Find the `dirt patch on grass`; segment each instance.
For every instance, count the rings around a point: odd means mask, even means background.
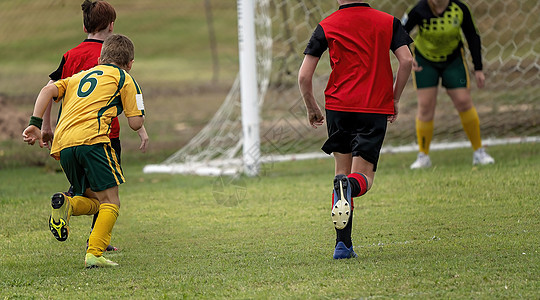
[[[16,140],[20,139],[22,132],[28,123],[28,115],[22,112],[15,106],[11,105],[13,101],[9,101],[5,95],[0,94],[0,105],[1,109],[0,118],[0,141],[10,140],[11,139]]]

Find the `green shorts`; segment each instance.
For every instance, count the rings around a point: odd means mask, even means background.
[[[426,59],[415,49],[415,57],[419,67],[423,67],[421,71],[412,73],[415,86],[418,89],[423,88],[438,87],[440,78],[442,78],[442,86],[448,89],[463,88],[469,88],[470,84],[470,80],[467,66],[464,59],[463,48],[460,55],[453,59],[443,62],[433,62]]]
[[[99,143],[101,144],[75,146],[61,150],[60,155],[60,162],[66,176],[73,187],[74,195],[82,195],[89,187],[92,191],[99,192],[126,182],[116,153],[109,143]]]

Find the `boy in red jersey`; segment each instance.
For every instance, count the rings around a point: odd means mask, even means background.
[[[298,77],[299,87],[306,107],[310,125],[315,128],[322,125],[325,119],[313,95],[312,78],[321,55],[328,49],[332,69],[325,92],[325,104],[328,133],[328,139],[321,149],[329,154],[333,153],[335,161],[335,176],[333,184],[332,217],[337,236],[333,259],[353,258],[357,256],[353,249],[351,237],[353,205],[353,197],[358,197],[366,193],[372,186],[377,165],[388,122],[392,123],[397,119],[399,100],[411,72],[413,58],[408,47],[412,40],[405,31],[397,18],[372,8],[368,4],[355,0],[336,0],[340,6],[338,11],[321,21],[315,30],[304,52],[305,58],[300,68]],[[392,50],[399,63],[394,83],[389,54]]]
[[[96,1],[85,0],[81,5],[83,13],[83,28],[85,33],[87,33],[87,38],[79,45],[65,53],[57,70],[56,70],[49,75],[50,79],[49,83],[69,77],[81,71],[90,69],[98,64],[98,60],[102,47],[103,41],[112,34],[116,17],[116,12],[112,5],[105,1],[100,0]],[[50,149],[53,139],[53,133],[51,127],[51,113],[52,102],[50,102],[43,117],[42,134],[43,143]],[[120,128],[119,123],[117,118],[113,118],[110,127],[109,137],[111,141],[111,146],[115,151],[119,161],[121,161],[121,146],[119,136]],[[140,150],[145,153],[148,143],[148,136],[144,127],[137,131],[141,140]],[[110,252],[118,249],[110,245],[107,249]],[[97,216],[93,218],[92,227],[93,229]]]
[[[120,204],[117,187],[126,180],[108,136],[111,120],[123,112],[127,118],[130,128],[137,131],[143,126],[145,110],[141,89],[129,72],[133,66],[134,46],[130,39],[122,35],[111,35],[104,42],[98,66],[45,86],[38,95],[29,125],[23,132],[23,141],[33,145],[36,141],[43,147],[41,128],[44,111],[51,100],[62,101],[61,107],[63,111],[58,122],[50,153],[52,157],[60,161],[63,170],[73,189],[75,196],[70,196],[65,193],[55,193],[51,201],[52,209],[49,225],[51,231],[58,241],[67,240],[69,233],[69,221],[71,216],[99,214],[89,238],[85,259],[85,267],[112,267],[118,265],[102,256],[110,242],[112,230],[119,214]]]

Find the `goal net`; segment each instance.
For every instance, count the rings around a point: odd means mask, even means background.
[[[261,172],[265,172],[265,163],[291,159],[299,159],[323,156],[320,147],[326,138],[326,128],[313,129],[307,124],[306,112],[297,85],[297,73],[304,56],[303,52],[314,29],[319,22],[337,9],[337,1],[307,0],[256,0],[256,20],[257,76],[259,92]],[[536,140],[540,133],[537,117],[540,113],[538,97],[540,90],[540,22],[536,19],[540,12],[540,3],[536,0],[522,0],[514,1],[494,0],[490,1],[467,1],[474,17],[482,39],[484,70],[486,77],[486,87],[480,91],[472,82],[472,97],[480,117],[482,136],[485,144],[499,140],[520,141],[527,138]],[[160,164],[146,166],[144,172],[187,173],[205,175],[227,175],[238,174],[242,169],[242,121],[239,82],[238,78],[220,108],[203,130],[192,139],[189,143]],[[396,123],[389,125],[383,151],[395,149],[415,149],[415,128],[416,96],[413,86],[409,81],[402,97],[399,118]],[[441,90],[438,99],[435,120],[434,143],[450,143],[454,145],[467,146],[467,139],[457,114],[448,96]],[[324,92],[330,69],[327,52],[321,58],[314,79],[314,92],[321,108],[324,107]],[[416,0],[382,0],[370,2],[372,7],[389,13],[399,18],[417,2]],[[471,64],[470,55],[467,62]]]

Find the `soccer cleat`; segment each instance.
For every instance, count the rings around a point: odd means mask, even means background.
[[[69,230],[69,220],[72,213],[72,208],[69,199],[71,198],[62,193],[57,193],[52,196],[51,201],[52,210],[51,215],[49,219],[49,228],[55,238],[59,241],[64,241],[68,238]]]
[[[333,256],[334,259],[344,259],[355,258],[358,256],[357,255],[354,251],[352,246],[349,248],[345,247],[347,246],[342,242],[338,242],[335,248],[335,250]]]
[[[419,152],[416,160],[412,165],[411,163],[410,169],[420,169],[427,168],[431,167],[431,161],[428,155],[423,153],[424,152]]]
[[[483,147],[478,149],[473,153],[473,165],[479,165],[494,164],[495,160],[488,154],[487,153]]]
[[[350,201],[351,197],[351,190],[349,182],[347,176],[343,175],[337,175],[334,179],[334,196],[331,217],[332,215],[332,220],[335,227],[340,230],[346,227],[349,220],[351,209],[351,205]]]
[[[94,255],[90,253],[86,253],[85,260],[85,267],[88,268],[109,267],[113,267],[118,266],[118,264],[101,256],[97,257]]]

